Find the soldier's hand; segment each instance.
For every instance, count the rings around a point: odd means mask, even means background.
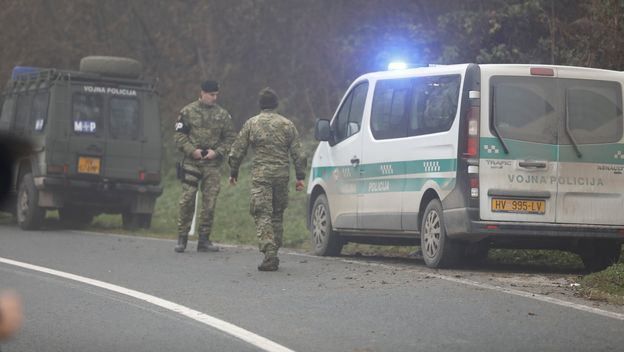
[[[296,191],[303,191],[305,187],[305,183],[304,180],[297,180],[295,186]]]
[[[237,178],[233,177],[230,177],[229,180],[230,185],[235,186],[237,183]]]
[[[213,150],[211,149],[207,149],[206,152],[207,152],[203,159],[211,160],[216,158],[217,157],[217,153]]]
[[[202,151],[201,149],[197,149],[193,151],[192,156],[193,159],[198,160],[202,159]]]
[[[8,292],[4,292],[0,294],[0,340],[11,336],[20,328],[23,320],[21,302],[16,293],[10,291]]]

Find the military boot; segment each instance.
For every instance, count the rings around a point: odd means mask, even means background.
[[[215,246],[209,239],[208,241],[208,236],[204,234],[205,235],[199,235],[198,239],[197,250],[199,252],[217,252],[219,251],[219,247]]]
[[[265,256],[264,260],[262,262],[258,267],[259,272],[260,271],[276,271],[278,270],[279,262],[279,258],[275,256]]]
[[[174,252],[183,253],[186,248],[188,240],[188,235],[179,235],[178,238],[178,242],[174,250],[176,251]]]

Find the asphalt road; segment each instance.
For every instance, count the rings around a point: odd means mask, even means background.
[[[255,269],[261,258],[256,249],[228,246],[218,253],[173,253],[174,241],[67,231],[24,232],[14,227],[0,226],[0,278],[0,289],[13,288],[21,294],[25,305],[25,327],[15,338],[1,345],[3,351],[250,351],[268,350],[373,352],[378,351],[624,351],[624,314],[607,315],[532,298],[530,294],[525,297],[482,286],[462,283],[452,272],[430,270],[418,264],[408,265],[383,264],[282,253],[279,272],[259,272]],[[14,265],[6,261],[32,264],[112,285],[119,291]],[[231,334],[237,327],[252,335],[250,341],[269,341],[269,345],[251,343]],[[235,325],[218,330],[210,319]],[[191,311],[188,316],[182,315],[179,306]]]

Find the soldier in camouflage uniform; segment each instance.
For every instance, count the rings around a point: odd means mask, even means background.
[[[260,114],[251,118],[245,123],[232,147],[229,159],[229,163],[231,170],[230,184],[235,185],[237,181],[239,168],[249,146],[253,148],[255,153],[251,169],[252,184],[251,191],[250,211],[255,221],[260,250],[266,256],[258,268],[261,271],[274,271],[278,269],[279,261],[277,253],[282,244],[283,228],[283,214],[287,206],[289,174],[290,169],[289,154],[292,158],[296,173],[296,191],[304,190],[306,159],[299,138],[297,130],[292,122],[274,111],[278,104],[277,97],[274,91],[269,88],[264,88],[260,93],[259,103],[261,110]]]
[[[179,202],[180,211],[178,221],[178,243],[174,250],[180,253],[186,249],[190,227],[195,208],[196,192],[201,188],[201,206],[198,213],[199,234],[197,248],[198,252],[218,251],[218,247],[214,246],[209,239],[214,215],[214,210],[217,196],[220,190],[221,168],[224,159],[228,154],[231,145],[236,136],[230,114],[216,103],[218,95],[218,84],[214,81],[206,81],[201,84],[200,98],[196,101],[189,104],[182,109],[176,123],[174,137],[176,145],[184,155],[184,160],[182,164],[182,192]]]

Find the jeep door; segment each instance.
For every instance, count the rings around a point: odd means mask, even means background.
[[[559,131],[559,166],[557,182],[558,188],[556,223],[624,225],[624,218],[621,213],[624,208],[624,149],[623,138],[622,93],[623,74],[596,70],[581,70],[573,68],[559,68],[558,73],[562,101],[564,105]]]
[[[122,95],[110,95],[108,98],[108,109],[109,113],[106,154],[104,159],[105,167],[103,175],[108,178],[116,180],[125,180],[138,181],[140,169],[142,168],[142,127],[140,95],[137,95],[136,90],[128,90],[128,92],[134,92],[136,94]]]
[[[482,78],[479,165],[479,186],[480,218],[486,220],[514,221],[523,222],[554,222],[556,218],[558,163],[558,151],[557,142],[560,108],[557,95],[557,82],[554,75],[550,76],[532,75],[529,67],[519,66],[496,66],[482,65]]]

